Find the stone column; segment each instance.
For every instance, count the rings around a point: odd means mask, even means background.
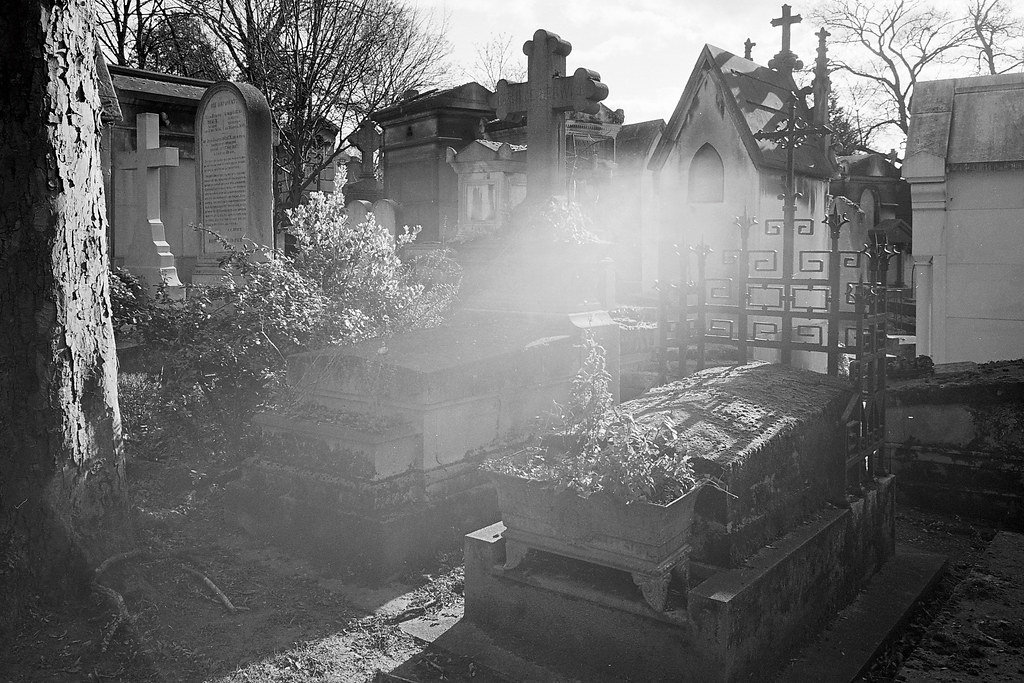
[[[932,318],[933,296],[933,274],[932,269],[933,257],[929,255],[923,256],[914,255],[914,292],[916,303],[916,355],[932,355]]]

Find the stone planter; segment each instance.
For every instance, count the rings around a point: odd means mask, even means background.
[[[627,504],[609,494],[599,493],[583,498],[570,491],[558,491],[548,482],[528,479],[490,471],[490,476],[495,483],[505,531],[506,549],[505,570],[517,568],[531,548],[629,572],[650,606],[659,612],[664,610],[672,571],[677,568],[685,572],[690,551],[690,534],[699,486],[668,504],[636,503]]]

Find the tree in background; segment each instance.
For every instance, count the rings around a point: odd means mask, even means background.
[[[276,163],[284,185],[278,204],[282,210],[297,207],[308,188],[342,151],[341,147],[324,149],[324,137],[333,138],[335,131],[351,131],[374,111],[398,100],[405,91],[430,86],[444,78],[449,48],[445,35],[445,23],[399,0],[185,0],[227,53],[239,78],[256,86],[267,96],[281,134]]]
[[[97,38],[106,57],[118,65],[159,71],[185,76],[210,80],[222,80],[230,76],[225,53],[211,39],[203,24],[189,12],[181,0],[96,0],[97,25]]]
[[[866,124],[873,129],[895,126],[905,135],[909,129],[909,102],[914,85],[922,73],[935,66],[954,63],[962,54],[958,52],[967,44],[969,34],[963,22],[950,13],[913,0],[886,0],[882,2],[869,2],[865,0],[830,0],[812,10],[811,19],[824,25],[831,32],[833,45],[850,48],[833,50],[830,59],[833,70],[847,74],[871,86],[872,101],[869,106],[875,109],[875,114],[863,117]]]
[[[4,330],[0,337],[0,640],[33,592],[41,588],[55,600],[84,585],[88,570],[130,538],[115,378],[116,364],[107,273],[104,197],[99,155],[99,100],[93,55],[95,42],[92,0],[7,0],[0,15],[0,317]]]
[[[853,119],[843,106],[833,105],[829,112],[829,127],[832,132],[832,147],[837,155],[842,156],[853,154],[857,152],[871,151],[872,131],[860,125],[856,117],[857,113],[853,113]]]
[[[1014,14],[1006,0],[972,0],[967,9],[967,20],[972,34],[969,40],[969,48],[976,52],[977,70],[981,73],[996,74],[1006,73],[1024,67],[1024,18]]]
[[[149,50],[146,68],[189,77],[217,81],[229,79],[231,74],[225,54],[213,41],[200,20],[184,9],[165,13],[153,28],[151,35],[152,44]]]
[[[896,131],[905,136],[910,124],[909,104],[915,84],[922,78],[940,78],[966,74],[968,62],[977,63],[975,72],[1002,73],[1024,65],[1024,22],[1012,12],[1006,0],[968,0],[961,14],[938,8],[923,0],[829,0],[811,10],[810,19],[826,27],[832,35],[831,67],[834,72],[856,86],[858,94],[846,114],[855,114],[864,141],[879,133]]]
[[[527,63],[521,49],[514,49],[512,35],[503,33],[492,34],[486,42],[475,44],[475,59],[470,69],[466,70],[466,77],[494,91],[499,80],[505,79],[511,82],[524,82],[527,78]]]

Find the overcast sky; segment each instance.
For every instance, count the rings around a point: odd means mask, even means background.
[[[624,109],[627,123],[669,118],[704,43],[709,43],[742,56],[744,40],[749,37],[757,44],[753,52],[754,60],[764,65],[781,47],[781,30],[770,25],[771,19],[781,15],[781,3],[768,0],[412,0],[415,5],[449,15],[448,36],[456,63],[472,64],[475,53],[474,44],[485,43],[490,35],[500,32],[513,35],[513,45],[517,53],[538,27],[553,31],[574,45],[566,61],[569,72],[581,66],[598,71],[611,92],[605,103],[613,109]],[[817,40],[814,34],[820,27],[806,19],[793,28],[793,49],[808,66],[814,62]],[[807,15],[817,2],[792,0],[793,13]],[[962,0],[938,0],[935,5],[962,7]]]

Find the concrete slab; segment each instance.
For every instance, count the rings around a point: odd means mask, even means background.
[[[898,544],[895,555],[873,579],[857,599],[838,615],[821,638],[803,650],[778,679],[778,683],[848,683],[856,679],[881,650],[893,632],[907,619],[915,604],[933,588],[946,570],[948,558]]]

